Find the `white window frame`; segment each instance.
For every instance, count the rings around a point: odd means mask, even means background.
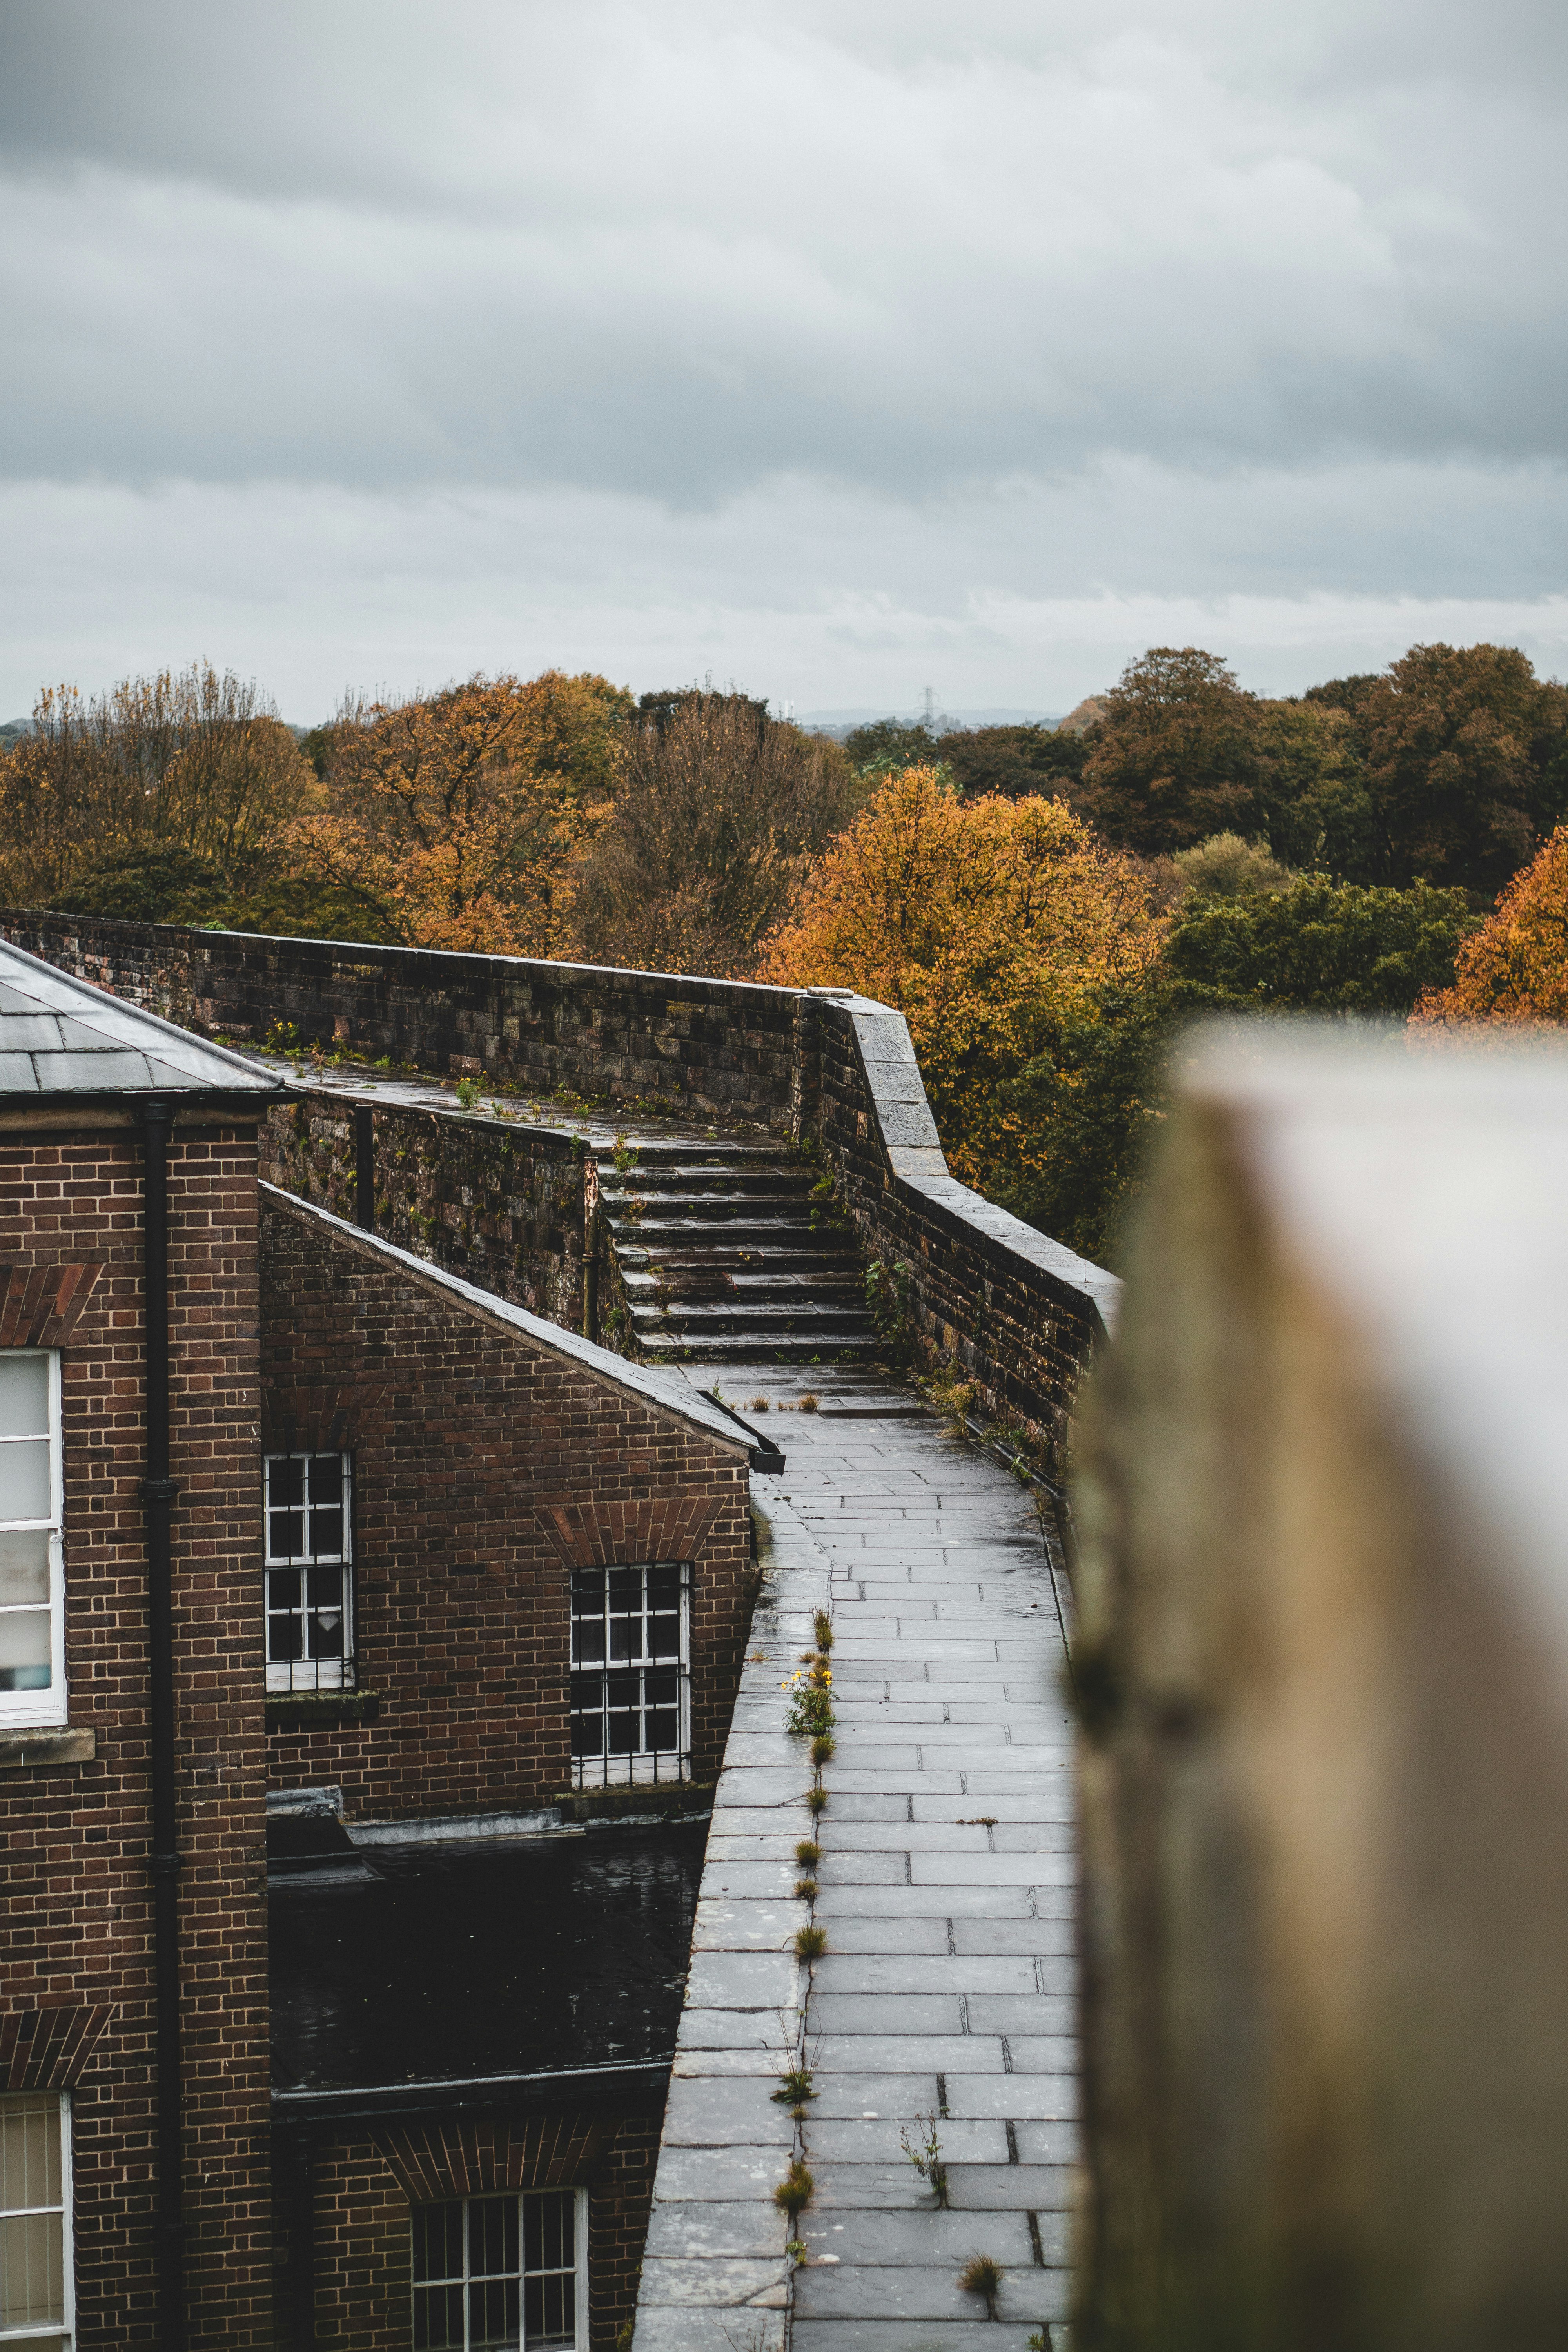
[[[519,2256],[519,2316],[521,2352],[531,2352],[526,2328],[526,2223],[523,2209],[530,2196],[568,2194],[574,2198],[574,2352],[588,2352],[589,2334],[587,2245],[588,2231],[588,2200],[586,2189],[574,2189],[478,2192],[428,2201],[434,2204],[460,2204],[465,2210],[463,2234],[463,2270],[461,2277],[437,2282],[411,2282],[411,2293],[423,2284],[458,2284],[463,2288],[464,2352],[468,2334],[468,2306],[467,2290],[469,2281],[467,2207],[498,2195],[514,2195],[518,2203]],[[411,2310],[410,2342],[416,2341]]]
[[[652,1560],[610,1562],[595,1569],[605,1577],[606,1656],[603,1662],[580,1663],[577,1654],[577,1612],[574,1584],[569,1590],[570,1675],[601,1673],[606,1679],[616,1672],[658,1672],[673,1666],[677,1675],[677,1741],[674,1749],[642,1748],[612,1752],[605,1747],[596,1755],[572,1755],[573,1780],[577,1787],[686,1781],[690,1779],[690,1635],[693,1571],[690,1562]],[[644,1578],[643,1620],[647,1618],[646,1577],[656,1569],[673,1569],[679,1578],[678,1656],[617,1661],[608,1655],[609,1577],[617,1572],[639,1572]],[[568,1693],[569,1731],[574,1713],[570,1685]]]
[[[51,1682],[47,1689],[0,1691],[0,1727],[56,1726],[67,1723],[68,1698],[66,1683],[63,1543],[63,1473],[60,1357],[58,1351],[33,1349],[0,1349],[4,1359],[26,1358],[46,1361],[48,1367],[49,1474],[51,1511],[47,1519],[0,1519],[4,1532],[47,1530]],[[34,1438],[0,1439],[0,1446],[37,1442]]]
[[[72,2352],[76,2342],[74,2279],[73,2182],[71,2155],[71,2104],[69,2095],[29,2094],[0,2094],[0,2106],[11,2099],[57,2096],[59,2112],[61,2205],[5,2209],[4,2219],[25,2213],[60,2214],[62,2224],[62,2298],[63,2322],[7,2326],[0,2320],[0,2347],[58,2340],[62,2352]]]
[[[268,1692],[337,1692],[357,1687],[354,1549],[354,1464],[348,1451],[318,1450],[271,1453],[264,1455],[262,1503],[264,1547],[264,1650],[266,1685]],[[271,1576],[275,1570],[307,1575],[312,1565],[340,1568],[342,1581],[342,1639],[339,1657],[273,1661],[270,1656]],[[309,1545],[308,1465],[321,1459],[335,1459],[340,1465],[341,1551],[333,1557],[275,1553],[272,1548],[272,1475],[275,1463],[299,1463],[303,1466],[300,1509]]]

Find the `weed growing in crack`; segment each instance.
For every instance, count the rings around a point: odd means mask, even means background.
[[[907,2158],[935,2195],[940,2208],[946,2209],[949,2202],[948,2168],[942,2158],[936,2116],[932,2114],[916,2114],[915,2126],[924,2127],[922,2136],[911,2139],[910,2126],[901,2127],[899,2144]]]
[[[995,2301],[1003,2282],[1004,2270],[991,2255],[984,2253],[976,2253],[959,2274],[958,2284],[963,2291],[984,2299],[988,2319],[995,2320]]]

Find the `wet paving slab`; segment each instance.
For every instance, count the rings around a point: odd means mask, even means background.
[[[638,2304],[637,2352],[990,2352],[1067,2345],[1068,2206],[1077,2145],[1071,1745],[1059,1571],[1029,1490],[930,1411],[905,1383],[828,1368],[756,1368],[731,1400],[768,1428],[786,1454],[784,1472],[754,1482],[772,1546],[748,1674],[744,1721],[721,1779],[703,1896],[727,1907],[726,1940],[772,1935],[786,1945],[808,1917],[826,1931],[826,1951],[803,1978],[804,2044],[816,2094],[799,2127],[760,2131],[789,2019],[732,2012],[726,2053],[749,2071],[703,2082],[704,2116],[667,2140],[656,2189],[662,2260]],[[813,1612],[826,1605],[834,1622],[836,1753],[826,1768],[815,1906],[786,1894],[811,1775],[801,1742],[779,1743],[784,1679],[810,1643]],[[792,2152],[810,2167],[817,2186],[797,2225],[804,2262],[781,2255],[785,2224],[765,2210]],[[762,2223],[699,2224],[696,2205],[745,2201],[715,2135],[732,2127]],[[958,2281],[972,2256],[988,2253],[1004,2270],[994,2317]],[[948,2174],[944,2207],[907,2158],[933,2131]],[[721,2040],[710,2017],[676,2065],[701,2071]],[[713,1369],[693,1364],[688,1377],[707,1387]]]

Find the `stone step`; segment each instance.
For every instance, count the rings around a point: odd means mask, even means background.
[[[795,1334],[700,1334],[689,1339],[679,1333],[662,1332],[637,1335],[643,1356],[647,1361],[666,1361],[685,1359],[752,1364],[873,1363],[878,1360],[879,1343],[875,1335],[837,1338]]]
[[[650,1300],[629,1300],[631,1318],[640,1336],[661,1327],[693,1334],[700,1331],[753,1330],[760,1336],[777,1331],[842,1331],[852,1335],[872,1330],[864,1308],[837,1306],[806,1297],[783,1301],[671,1301],[667,1307]]]
[[[748,1162],[711,1162],[701,1160],[688,1159],[650,1164],[638,1163],[623,1171],[597,1161],[600,1188],[661,1188],[684,1182],[736,1188],[766,1181],[781,1182],[799,1190],[811,1190],[816,1180],[811,1171],[768,1158]]]
[[[639,1243],[618,1243],[617,1257],[623,1272],[658,1268],[672,1277],[688,1272],[710,1271],[716,1274],[819,1274],[833,1282],[846,1276],[858,1286],[861,1280],[859,1256],[848,1246],[816,1245],[795,1248],[781,1242],[763,1247],[725,1242],[705,1248],[682,1244],[652,1249]]]
[[[849,1229],[837,1220],[819,1218],[816,1224],[804,1209],[792,1215],[780,1205],[764,1213],[749,1210],[742,1214],[734,1204],[682,1204],[679,1215],[666,1214],[660,1202],[660,1212],[636,1218],[611,1213],[606,1219],[616,1243],[635,1243],[640,1238],[651,1246],[655,1235],[663,1241],[684,1235],[693,1239],[709,1232],[731,1247],[742,1242],[765,1244],[774,1238],[797,1245],[809,1245],[815,1238],[831,1246],[850,1241]]]
[[[600,1197],[607,1213],[623,1213],[626,1204],[636,1200],[661,1209],[689,1203],[703,1203],[721,1215],[748,1205],[775,1202],[821,1207],[820,1203],[811,1202],[809,1188],[766,1178],[730,1186],[701,1184],[684,1178],[680,1183],[665,1186],[602,1187]]]
[[[676,1301],[732,1299],[763,1304],[805,1298],[826,1305],[843,1305],[852,1301],[862,1314],[866,1313],[862,1281],[854,1272],[828,1273],[819,1270],[789,1273],[771,1265],[753,1273],[700,1266],[646,1271],[622,1265],[621,1279],[629,1298],[636,1301],[657,1300],[666,1297]]]

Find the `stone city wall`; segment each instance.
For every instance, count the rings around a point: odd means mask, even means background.
[[[546,1094],[561,1091],[768,1132],[822,1150],[868,1257],[883,1267],[923,1354],[960,1368],[984,1410],[1057,1444],[1088,1351],[1115,1314],[1116,1279],[994,1206],[949,1174],[901,1014],[844,991],[805,991],[545,961],[192,930],[35,911],[0,912],[0,933],[58,967],[195,1028],[238,1038],[342,1045],[374,1060],[386,1055],[442,1076],[467,1074]],[[580,1319],[580,1219],[558,1194],[542,1138],[478,1145],[456,1121],[415,1143],[415,1113],[398,1140],[415,1164],[387,1186],[392,1234],[452,1267],[565,1323]],[[273,1135],[277,1181],[335,1205],[324,1186],[346,1184],[345,1138],[318,1106],[307,1139]]]

